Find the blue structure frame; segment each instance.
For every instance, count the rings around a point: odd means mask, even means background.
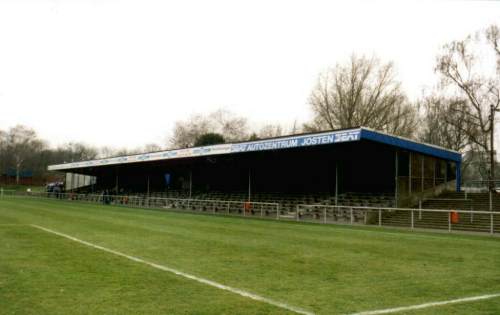
[[[360,139],[368,140],[386,144],[402,149],[427,155],[455,162],[456,164],[456,191],[459,192],[461,188],[461,167],[462,157],[460,153],[458,152],[446,149],[436,146],[418,142],[400,137],[386,134],[366,128],[361,127],[361,132]]]
[[[365,128],[361,128],[361,139],[369,140],[390,145],[406,150],[420,153],[459,163],[461,163],[462,158],[460,153],[435,146],[414,141],[396,136],[390,135],[375,131]]]

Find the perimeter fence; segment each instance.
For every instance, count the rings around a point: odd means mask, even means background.
[[[152,197],[144,196],[122,195],[86,194],[68,193],[28,192],[4,191],[0,192],[0,197],[25,197],[74,201],[110,205],[114,205],[141,208],[150,208],[181,211],[201,212],[217,214],[235,215],[256,217],[279,218],[279,203],[238,201],[226,200],[197,199],[175,198]]]
[[[403,227],[411,229],[433,229],[446,230],[450,232],[455,231],[485,232],[491,234],[500,233],[500,212],[480,211],[457,209],[428,209],[373,207],[357,206],[302,205],[298,205],[295,214],[296,221],[319,222],[327,224],[334,223],[356,225],[368,225],[398,227]]]
[[[45,199],[52,199],[141,208],[150,208],[174,211],[203,213],[280,220],[326,224],[362,225],[386,227],[401,227],[411,229],[432,229],[445,230],[449,232],[460,231],[479,232],[493,234],[500,234],[500,212],[486,211],[477,211],[469,209],[441,209],[397,208],[382,207],[311,204],[303,204],[297,205],[295,211],[282,210],[279,203],[223,200],[170,198],[139,196],[63,193],[28,192],[8,191],[4,190],[0,192],[0,197],[27,197]]]

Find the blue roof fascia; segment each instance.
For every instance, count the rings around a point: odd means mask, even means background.
[[[386,144],[410,151],[416,152],[460,163],[462,161],[462,157],[460,153],[435,146],[427,144],[417,142],[407,139],[401,137],[393,136],[368,129],[364,128],[361,128],[361,139],[364,139]]]

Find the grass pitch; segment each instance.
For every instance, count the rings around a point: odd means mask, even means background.
[[[157,211],[53,200],[6,198],[0,200],[0,314],[292,314],[285,309],[253,300],[110,254],[34,228],[28,224],[36,224],[108,248],[301,308],[319,314],[344,314],[433,302],[500,292],[500,239],[495,237],[401,231],[373,228],[360,228],[249,219]],[[475,302],[435,307],[404,314],[500,314],[500,298]]]

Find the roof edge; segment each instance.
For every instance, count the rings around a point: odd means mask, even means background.
[[[462,154],[454,150],[447,149],[442,147],[425,143],[399,136],[397,136],[371,129],[372,128],[361,127],[361,138],[367,140],[373,141],[390,145],[409,151],[418,152],[423,154],[457,162],[462,162]]]
[[[148,152],[137,154],[82,161],[51,165],[47,166],[49,171],[66,170],[83,168],[126,164],[182,158],[189,158],[203,156],[258,151],[263,151],[275,149],[282,149],[345,142],[358,141],[363,138],[363,130],[387,138],[378,140],[369,136],[364,138],[370,140],[390,144],[411,150],[437,156],[447,159],[457,161],[461,160],[461,153],[453,150],[395,135],[362,126],[350,128],[275,137],[249,141],[232,142],[228,143],[204,146]],[[412,143],[413,148],[407,143]]]
[[[75,169],[85,167],[95,167],[107,165],[115,165],[125,163],[136,163],[157,160],[165,160],[175,158],[183,158],[222,154],[247,152],[252,151],[260,151],[255,149],[247,150],[247,146],[251,145],[256,146],[263,143],[284,143],[284,145],[276,149],[288,148],[285,142],[297,139],[314,138],[331,137],[330,142],[310,143],[306,143],[299,146],[310,146],[314,145],[340,142],[355,141],[359,140],[361,131],[359,127],[342,129],[282,136],[249,141],[245,141],[187,148],[166,150],[129,155],[82,161],[51,165],[48,166],[48,170],[56,170]],[[266,147],[261,150],[274,149]],[[347,135],[346,138],[341,136]],[[355,132],[358,135],[354,136]]]
[[[407,141],[414,142],[412,143],[420,144],[436,148],[437,149],[443,150],[459,154],[461,155],[462,153],[458,151],[440,146],[421,141],[416,140],[409,138],[397,135],[394,135],[383,131],[377,130],[367,127],[361,126],[360,129],[369,131],[374,132],[388,136],[401,139]]]

